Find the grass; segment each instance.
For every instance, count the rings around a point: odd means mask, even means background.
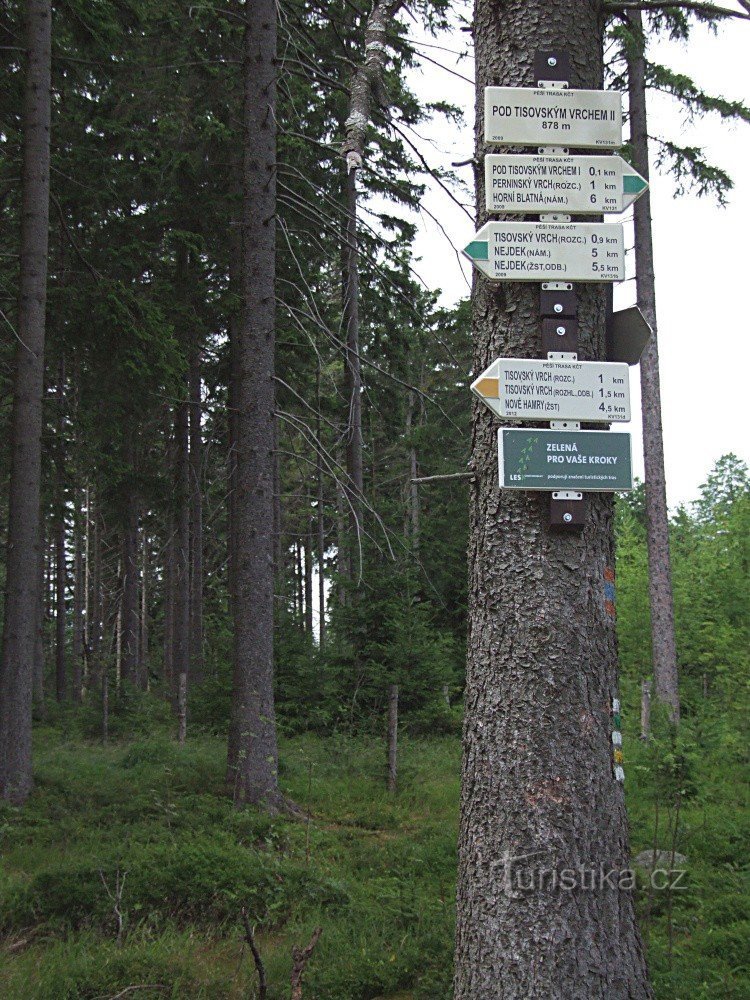
[[[25,809],[0,808],[0,930],[0,996],[21,1000],[113,997],[131,985],[145,987],[130,995],[140,998],[246,998],[255,996],[256,976],[248,948],[243,944],[238,912],[248,907],[268,972],[270,998],[287,998],[292,946],[306,944],[316,925],[324,932],[307,971],[305,995],[318,1000],[441,1000],[450,996],[460,749],[456,736],[401,740],[401,787],[394,797],[385,792],[382,742],[369,738],[299,736],[281,743],[281,780],[286,791],[313,817],[309,824],[232,809],[223,788],[225,745],[219,737],[195,735],[180,749],[161,720],[151,720],[149,731],[104,744],[86,739],[66,719],[36,731],[36,790]],[[659,785],[660,776],[684,786],[674,846],[688,857],[687,890],[670,894],[639,892],[639,902],[657,1000],[747,1000],[750,984],[746,945],[750,919],[746,860],[750,829],[750,810],[742,792],[747,746],[718,714],[687,719],[677,752],[642,744],[627,729],[633,710],[626,712],[627,788],[634,853],[657,841],[669,849],[676,816],[671,795]],[[119,944],[114,898],[121,884],[122,939]]]

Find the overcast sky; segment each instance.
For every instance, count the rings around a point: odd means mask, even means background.
[[[726,125],[716,115],[688,124],[675,101],[661,94],[649,97],[649,132],[703,148],[709,159],[729,173],[735,183],[726,208],[692,195],[675,198],[673,180],[651,168],[659,347],[668,499],[671,507],[693,499],[716,459],[731,450],[750,462],[750,209],[750,124]],[[750,45],[750,22],[736,21],[720,27],[716,35],[698,26],[688,46],[663,40],[658,42],[658,60],[690,76],[709,93],[749,102],[747,83]],[[440,120],[420,128],[421,148],[433,165],[468,159],[473,153],[474,86],[457,75],[473,79],[473,62],[437,48],[424,47],[420,50],[455,73],[426,62],[411,74],[409,83],[423,100],[441,100],[460,105],[466,113],[463,128]],[[458,260],[451,245],[462,247],[474,236],[473,224],[438,186],[431,182],[424,201],[415,248],[417,272],[429,287],[443,289],[442,304],[450,304],[469,294],[470,264]],[[634,421],[616,428],[632,431],[635,474],[643,476],[639,381],[636,369],[631,380]],[[457,31],[434,40],[414,30],[413,38],[461,52],[467,49],[468,34]],[[632,279],[615,286],[615,309],[635,304],[635,283]],[[626,226],[626,246],[633,247],[632,226]],[[469,184],[472,172],[465,167],[460,172]],[[629,253],[628,276],[634,273]],[[621,216],[626,224],[633,212]]]

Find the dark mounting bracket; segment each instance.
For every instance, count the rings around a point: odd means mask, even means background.
[[[548,50],[542,51],[538,50],[534,56],[534,78],[537,84],[544,82],[567,83],[570,79],[571,68],[569,52],[562,50]]]
[[[575,498],[559,498],[557,494],[553,494],[550,498],[550,529],[558,531],[581,530],[585,523],[588,503],[586,494],[578,493]],[[573,491],[560,491],[564,493]]]

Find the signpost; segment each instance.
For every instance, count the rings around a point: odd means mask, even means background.
[[[485,92],[485,142],[496,144],[530,146],[550,145],[567,147],[618,148],[622,146],[622,98],[618,91],[576,90],[564,88],[544,89],[505,87],[486,87]]]
[[[497,280],[534,281],[619,281],[625,279],[625,253],[623,227],[618,223],[547,223],[490,221],[483,226],[463,252],[486,277]]]
[[[471,385],[471,390],[501,418],[519,420],[581,420],[594,422],[630,421],[629,372],[627,364],[565,360],[541,360],[510,358],[499,358]]]
[[[648,188],[648,182],[620,156],[575,156],[490,154],[485,156],[485,188],[487,209],[494,212],[599,214],[607,212],[622,212]]]
[[[498,434],[500,487],[505,489],[596,492],[609,491],[625,491],[633,488],[630,434],[604,431],[561,431],[541,429],[522,429],[500,428]]]

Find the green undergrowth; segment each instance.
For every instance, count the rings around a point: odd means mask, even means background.
[[[218,736],[194,736],[180,749],[157,719],[150,734],[102,742],[84,739],[60,722],[36,731],[36,790],[25,809],[0,807],[0,997],[51,1000],[109,998],[134,985],[138,998],[246,998],[256,996],[257,981],[249,949],[243,944],[240,912],[244,906],[253,924],[274,1000],[288,997],[292,947],[307,944],[316,925],[324,929],[307,971],[305,996],[321,1000],[443,1000],[450,997],[460,751],[457,737],[401,740],[400,790],[391,797],[383,787],[383,744],[374,738],[297,736],[281,743],[283,788],[310,817],[309,821],[270,817],[256,810],[234,811],[224,789],[225,744]],[[746,794],[747,741],[726,722],[726,713],[689,707],[677,742],[667,734],[642,745],[633,730],[637,693],[626,689],[624,722],[628,803],[634,853],[655,845],[687,855],[685,887],[670,893],[641,886],[637,898],[658,1000],[745,1000],[750,994],[747,941],[750,928],[750,891],[747,868],[750,816]]]

